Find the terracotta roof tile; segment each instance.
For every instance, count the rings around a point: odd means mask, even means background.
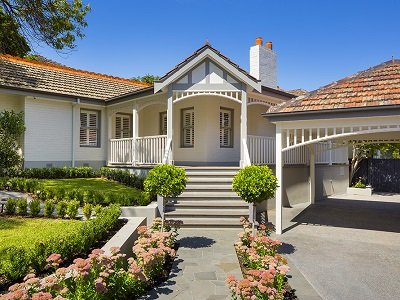
[[[281,105],[273,107],[269,110],[269,113],[286,113],[301,111],[311,111],[325,109],[337,109],[357,107],[364,107],[390,105],[396,105],[400,104],[400,60],[392,60],[332,83],[317,90],[289,101],[285,102]]]
[[[60,65],[48,63],[32,61],[7,55],[0,55],[0,86],[10,88],[21,88],[39,92],[51,93],[92,99],[105,100],[149,87],[148,84],[127,79],[86,71],[76,69]]]

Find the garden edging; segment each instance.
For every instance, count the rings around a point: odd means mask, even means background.
[[[157,204],[157,202],[151,202],[149,205],[145,206],[121,206],[121,217],[126,218],[141,217],[145,217],[147,220],[147,224],[151,224],[155,218],[159,216]]]

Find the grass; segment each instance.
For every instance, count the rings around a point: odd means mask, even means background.
[[[48,188],[56,188],[75,189],[90,190],[94,190],[102,192],[116,192],[116,193],[120,192],[124,193],[128,192],[135,193],[140,193],[140,191],[132,187],[126,186],[119,183],[102,178],[77,178],[75,179],[45,179],[39,180]]]
[[[58,236],[67,231],[74,231],[83,225],[85,221],[55,219],[37,218],[7,217],[2,216],[0,219],[0,260],[1,256],[2,250],[10,246],[21,246],[27,249],[36,242]]]

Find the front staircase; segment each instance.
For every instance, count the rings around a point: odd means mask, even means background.
[[[182,227],[197,228],[231,228],[240,227],[239,218],[242,216],[249,216],[248,204],[241,200],[232,189],[232,181],[233,177],[240,169],[236,167],[185,167],[188,182],[185,190],[178,198],[168,199],[165,210],[165,218],[184,221]]]

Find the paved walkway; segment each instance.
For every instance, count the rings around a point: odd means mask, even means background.
[[[313,206],[301,205],[295,205],[291,208],[284,208],[283,213],[284,228],[290,228],[284,234],[279,237],[290,251],[286,255],[290,261],[310,283],[322,299],[333,300],[339,300],[399,299],[398,292],[400,288],[400,195],[375,195],[368,197],[341,195],[320,202]],[[307,296],[307,289],[297,288],[293,281],[291,285],[298,290],[299,299],[315,299]],[[269,211],[269,220],[274,221],[274,211]],[[304,292],[306,297],[301,297]]]
[[[241,229],[224,229],[220,230],[210,229],[181,229],[179,242],[180,246],[169,280],[162,285],[151,291],[144,299],[165,299],[188,300],[195,299],[208,300],[231,299],[229,291],[225,283],[225,279],[228,274],[234,275],[238,278],[242,278],[239,265],[233,245]]]

